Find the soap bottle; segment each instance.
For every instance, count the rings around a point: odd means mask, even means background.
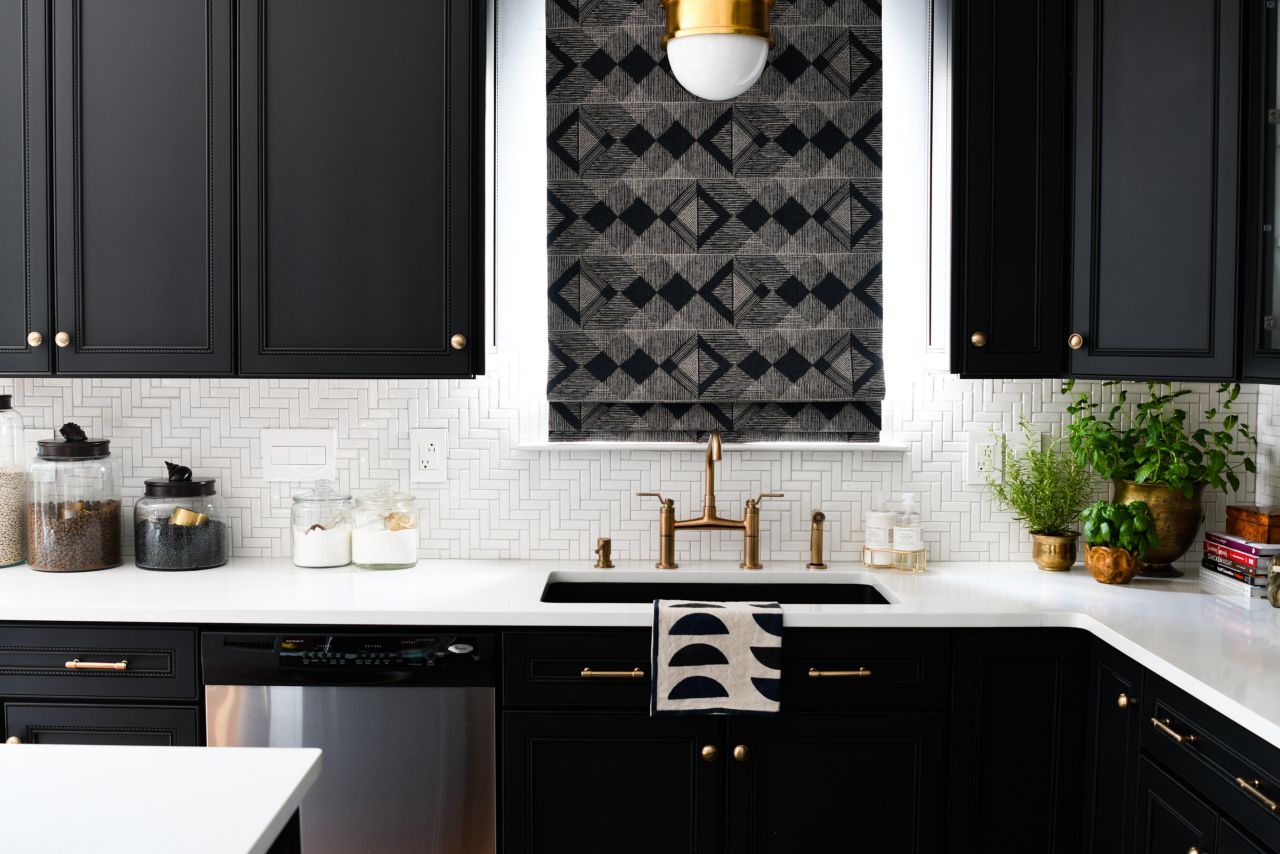
[[[898,515],[885,507],[885,503],[881,496],[877,494],[872,499],[869,510],[864,514],[864,541],[867,546],[875,548],[889,548],[893,542],[892,532]]]
[[[921,516],[916,507],[916,494],[908,492],[903,494],[902,507],[895,520],[893,530],[893,545],[896,550],[903,551],[910,551],[921,550],[923,546]]]

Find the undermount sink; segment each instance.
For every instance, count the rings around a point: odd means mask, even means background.
[[[540,599],[547,603],[644,603],[659,599],[676,599],[714,601],[767,601],[789,604],[893,605],[893,601],[864,573],[801,574],[793,572],[676,572],[551,572]]]

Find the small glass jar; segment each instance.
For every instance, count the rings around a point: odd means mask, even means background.
[[[351,496],[333,489],[328,480],[316,480],[312,490],[294,496],[291,515],[292,531],[292,558],[296,566],[308,568],[341,567],[351,563],[352,550]]]
[[[118,566],[121,561],[121,505],[115,461],[110,456],[110,440],[87,438],[77,424],[69,423],[60,428],[61,438],[38,441],[38,454],[30,466],[28,481],[27,531],[28,563],[34,570],[61,572],[97,570]]]
[[[12,407],[11,395],[0,395],[0,568],[21,563],[26,559],[26,549],[24,525],[26,498],[26,462],[24,457],[22,417]]]
[[[228,560],[230,548],[230,527],[223,501],[218,497],[215,478],[193,479],[190,468],[166,462],[170,475],[164,479],[145,480],[145,496],[135,505],[135,563],[141,569],[176,571],[205,569],[224,565]]]
[[[418,514],[413,496],[403,493],[395,492],[384,486],[376,492],[357,499],[353,512],[352,557],[354,565],[367,569],[399,569],[412,567],[417,563],[419,543]]]
[[[1270,604],[1276,608],[1280,608],[1280,566],[1274,566],[1268,576],[1268,584],[1267,591]]]

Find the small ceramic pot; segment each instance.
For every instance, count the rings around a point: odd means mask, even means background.
[[[1085,565],[1097,582],[1108,584],[1128,584],[1142,568],[1142,562],[1135,554],[1127,550],[1114,547],[1085,545]]]
[[[1033,560],[1042,571],[1067,571],[1076,563],[1078,533],[1069,532],[1061,535],[1054,535],[1033,533]]]

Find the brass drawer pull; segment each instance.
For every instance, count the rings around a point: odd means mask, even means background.
[[[1239,787],[1257,800],[1264,806],[1271,811],[1275,812],[1280,806],[1276,801],[1262,793],[1258,787],[1262,785],[1261,781],[1256,779],[1248,781],[1238,776],[1235,781]]]
[[[856,670],[835,670],[825,671],[810,667],[808,671],[809,678],[840,678],[869,677],[873,674],[869,669],[862,667]]]
[[[1175,731],[1171,726],[1171,722],[1167,719],[1161,719],[1153,717],[1151,720],[1153,726],[1178,744],[1194,744],[1196,740],[1196,736],[1192,734],[1183,735]]]
[[[579,675],[583,679],[641,679],[645,677],[645,672],[641,669],[637,667],[630,671],[597,671],[590,668],[584,667]]]
[[[65,662],[64,667],[71,670],[105,670],[122,671],[126,670],[128,664],[127,660],[122,660],[115,662],[82,662],[78,659],[73,659]]]

